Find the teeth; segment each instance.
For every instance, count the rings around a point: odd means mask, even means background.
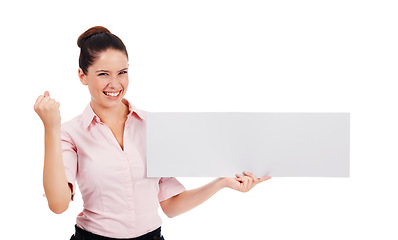
[[[113,93],[111,92],[104,92],[106,95],[114,97],[119,95],[120,92]]]

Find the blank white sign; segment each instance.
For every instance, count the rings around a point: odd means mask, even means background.
[[[147,177],[218,177],[222,176],[233,177],[238,173],[245,171],[253,172],[258,177],[267,175],[277,177],[349,177],[350,113],[223,113],[163,113],[147,112]]]

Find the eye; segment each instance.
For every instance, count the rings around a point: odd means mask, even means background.
[[[98,76],[106,76],[108,74],[106,73],[99,73]]]
[[[126,74],[128,72],[124,70],[124,71],[119,72],[119,74]]]

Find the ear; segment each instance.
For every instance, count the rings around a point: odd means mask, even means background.
[[[86,80],[86,76],[81,68],[79,68],[78,71],[78,75],[80,80],[83,85],[88,85],[87,81]]]

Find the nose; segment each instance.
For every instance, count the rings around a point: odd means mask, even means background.
[[[120,85],[118,80],[117,76],[111,76],[109,80],[108,86],[111,88],[116,88]]]

